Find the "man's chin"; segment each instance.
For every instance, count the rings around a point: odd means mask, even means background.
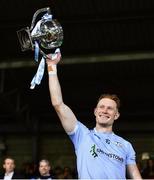
[[[42,173],[41,176],[47,176],[47,174],[46,173]]]
[[[98,122],[99,126],[104,127],[108,127],[113,126],[107,122],[100,122],[99,124]]]

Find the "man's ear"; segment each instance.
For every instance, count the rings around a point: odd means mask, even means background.
[[[115,120],[117,120],[120,116],[120,114],[117,110],[117,113],[115,115]]]
[[[3,164],[3,168],[5,169],[5,164]]]
[[[97,108],[94,108],[94,114],[96,117]]]

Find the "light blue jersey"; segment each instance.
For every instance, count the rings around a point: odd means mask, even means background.
[[[76,126],[74,132],[70,133],[69,135],[74,145],[77,158],[77,162],[78,176],[81,179],[126,179],[126,165],[131,164],[136,164],[135,159],[135,153],[132,146],[129,142],[118,136],[113,133],[100,133],[95,130],[97,129],[90,130],[80,122],[78,121]]]

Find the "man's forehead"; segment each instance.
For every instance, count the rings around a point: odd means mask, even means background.
[[[102,105],[111,106],[116,106],[116,102],[113,100],[109,98],[102,98],[98,103],[98,105]]]
[[[44,161],[42,161],[41,163],[40,161],[40,166],[48,166],[48,163]]]
[[[5,163],[12,162],[14,163],[14,161],[15,160],[11,159],[7,158],[9,159],[5,159]]]

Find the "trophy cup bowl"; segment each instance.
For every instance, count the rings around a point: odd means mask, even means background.
[[[40,43],[41,47],[45,48],[46,49],[50,49],[61,46],[63,39],[63,33],[62,28],[60,24],[57,20],[54,20],[50,21],[42,22],[41,26],[40,27],[41,32],[43,36],[42,37],[40,40]]]
[[[45,49],[51,49],[56,48],[61,46],[63,41],[63,31],[62,27],[58,21],[57,19],[53,19],[51,18],[52,16],[50,13],[50,8],[48,7],[46,8],[44,8],[37,10],[33,17],[31,28],[28,27],[20,29],[21,30],[17,31],[17,34],[21,48],[22,51],[25,51],[30,49],[33,50],[35,46],[35,42],[36,40],[39,45],[39,46]],[[43,12],[47,12],[43,17],[41,20],[36,23],[35,21],[37,16]],[[44,17],[45,15],[45,19]],[[35,23],[35,27],[34,25]]]

